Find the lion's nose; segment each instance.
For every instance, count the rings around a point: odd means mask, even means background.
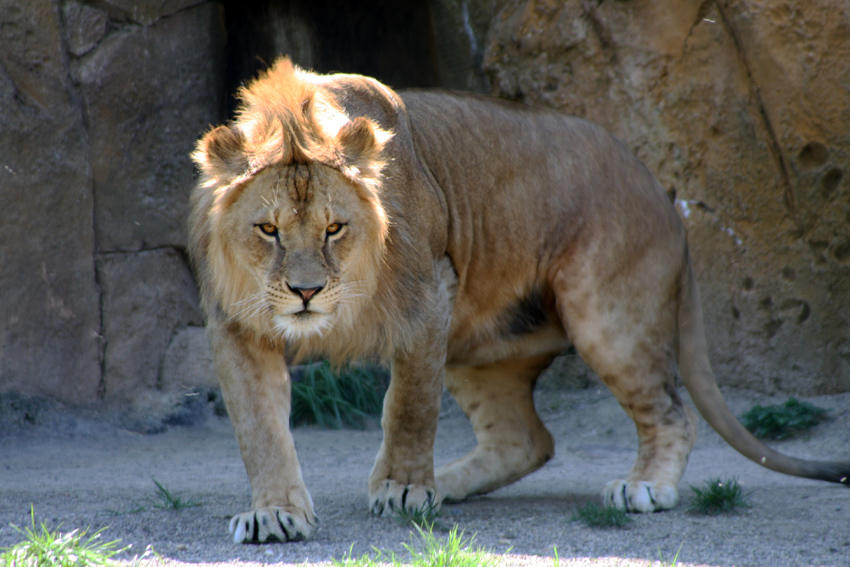
[[[305,305],[307,304],[314,295],[323,289],[323,286],[316,287],[312,287],[308,288],[288,286],[291,291],[296,294],[301,296]]]

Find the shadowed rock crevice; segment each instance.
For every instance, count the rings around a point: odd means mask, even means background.
[[[740,33],[726,15],[727,6],[722,2],[715,1],[714,3],[725,27],[729,30],[729,34],[733,38],[738,55],[742,65],[746,70],[747,76],[751,84],[750,90],[755,101],[768,138],[768,146],[775,161],[777,169],[783,180],[783,201],[789,214],[797,225],[800,237],[805,236],[806,230],[797,215],[797,201],[788,168],[788,164],[775,133],[768,111],[761,96],[761,88],[753,75],[750,62],[740,37]]]

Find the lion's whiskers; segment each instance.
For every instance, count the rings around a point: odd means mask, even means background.
[[[241,307],[228,319],[233,320],[248,321],[254,318],[269,306],[266,300],[266,294],[264,290],[251,295],[235,303],[234,306]]]

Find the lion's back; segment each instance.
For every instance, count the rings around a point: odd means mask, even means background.
[[[681,224],[667,194],[647,168],[618,140],[603,128],[584,119],[486,96],[428,91],[411,91],[402,94],[410,120],[416,151],[444,195],[458,237],[477,230],[475,241],[489,243],[489,250],[469,250],[470,255],[499,253],[498,245],[514,250],[517,242],[559,242],[563,247],[589,233],[604,235],[611,245],[632,246],[635,231],[645,236],[649,227],[680,233]],[[482,215],[490,219],[491,223],[476,222]],[[451,246],[473,246],[456,240]]]
[[[663,209],[670,204],[666,194],[643,164],[618,140],[603,128],[582,118],[486,96],[432,91],[410,91],[402,94],[411,123],[416,150],[450,200],[458,200],[476,207],[504,206],[516,213],[521,210],[533,216],[574,215],[580,211],[584,216],[594,210],[609,211],[613,207],[635,208],[635,200],[645,201],[639,208]]]

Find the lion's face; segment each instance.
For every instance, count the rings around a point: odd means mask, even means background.
[[[308,165],[271,166],[265,169],[244,184],[230,189],[234,194],[222,204],[222,211],[211,244],[228,267],[226,271],[231,278],[240,280],[228,310],[230,315],[264,328],[264,332],[290,340],[303,339],[322,334],[337,324],[349,322],[363,299],[371,294],[383,246],[382,223],[372,203],[363,197],[364,189],[330,167],[315,163]],[[215,234],[227,236],[219,239]]]
[[[201,172],[201,179],[193,194],[193,214],[191,224],[191,254],[197,263],[207,312],[237,321],[272,339],[302,340],[320,337],[330,330],[351,330],[362,305],[375,293],[386,244],[389,223],[380,198],[385,160],[381,151],[393,135],[366,117],[349,118],[333,98],[314,81],[285,61],[269,71],[269,78],[296,86],[290,89],[256,87],[240,91],[242,106],[235,122],[210,131],[199,142],[193,157]]]

